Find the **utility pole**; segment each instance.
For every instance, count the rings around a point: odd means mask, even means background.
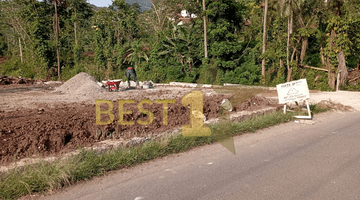
[[[205,54],[205,58],[209,57],[208,56],[207,53],[207,37],[206,22],[206,18],[205,9],[206,11],[205,4],[205,0],[203,0],[203,5],[204,17],[203,15],[204,21],[204,42]]]

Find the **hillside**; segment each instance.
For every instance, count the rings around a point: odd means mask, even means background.
[[[131,5],[131,4],[138,3],[140,6],[142,10],[143,11],[148,10],[150,9],[152,5],[150,1],[146,0],[125,0],[125,2]]]

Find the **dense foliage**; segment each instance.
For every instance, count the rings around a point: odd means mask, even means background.
[[[66,80],[82,71],[89,73],[98,79],[124,78],[124,70],[130,65],[135,67],[140,80],[151,80],[158,82],[180,81],[218,84],[225,83],[248,84],[264,84],[271,86],[291,80],[307,78],[310,89],[334,90],[337,75],[340,71],[341,83],[346,84],[346,74],[349,69],[359,68],[360,58],[360,0],[339,0],[317,1],[289,0],[206,0],[206,11],[203,10],[202,1],[192,0],[153,0],[151,10],[144,10],[136,3],[129,5],[123,0],[114,0],[111,6],[99,9],[83,0],[48,0],[40,2],[36,0],[1,0],[0,5],[0,56],[6,59],[0,66],[0,74],[28,77],[39,79],[58,79],[58,61],[60,65],[61,80]],[[206,19],[206,25],[208,57],[205,59],[204,40],[204,15]],[[195,15],[181,22],[179,14],[184,9]],[[266,19],[266,49],[263,54],[263,41],[264,19]],[[262,74],[262,60],[265,60],[265,74]],[[57,41],[56,22],[59,21],[59,33]],[[315,68],[322,68],[329,71],[320,71]],[[57,46],[60,52],[57,59]],[[265,17],[265,6],[268,10]]]

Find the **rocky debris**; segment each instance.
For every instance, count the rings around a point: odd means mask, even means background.
[[[296,120],[293,122],[297,123],[311,125],[313,125],[317,122],[310,120]]]
[[[224,109],[230,111],[230,113],[233,109],[233,107],[231,103],[228,99],[224,99],[221,104],[220,106]]]
[[[346,106],[339,103],[336,103],[331,101],[325,100],[320,101],[317,105],[320,109],[331,109],[336,111],[351,112],[355,111],[355,109],[350,106]]]
[[[133,138],[129,141],[125,143],[125,146],[128,147],[136,146],[150,140],[150,138],[139,137],[135,137]]]
[[[155,87],[154,86],[154,84],[151,80],[149,81],[144,81],[142,85],[142,88],[146,89],[151,88]]]
[[[139,81],[139,85],[140,87],[145,89],[149,88],[153,88],[155,84],[150,80],[151,81],[143,81],[145,82]],[[120,88],[124,88],[129,86],[128,85],[127,81],[122,82],[120,84]],[[130,81],[130,87],[135,87],[137,86],[135,81]]]
[[[128,85],[127,81],[123,81],[125,82],[121,82],[120,85],[121,88],[127,87]],[[130,87],[136,87],[136,82],[134,81],[130,81]],[[142,86],[143,84],[143,82],[139,81],[139,85]]]
[[[61,84],[64,82],[60,81],[49,81],[45,82],[42,82],[47,85],[56,84]]]
[[[37,82],[38,81],[26,78],[21,77],[21,76],[17,78],[17,77],[8,76],[0,75],[0,85],[17,84],[33,84]]]
[[[95,93],[100,93],[105,91],[105,89],[101,87],[98,83],[99,83],[95,78],[86,73],[82,72],[75,76],[70,79],[62,85],[60,87],[56,88],[54,92],[58,92],[62,93],[75,95],[77,94],[81,94],[85,95]]]
[[[197,84],[195,83],[188,83],[174,82],[170,82],[169,85],[172,86],[188,87],[195,88],[197,87]]]

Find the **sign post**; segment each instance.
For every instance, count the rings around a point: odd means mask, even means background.
[[[307,105],[307,109],[309,114],[308,116],[294,116],[297,118],[307,119],[311,119],[311,114],[309,105],[308,100],[310,97],[309,91],[306,79],[300,79],[300,80],[289,82],[282,84],[276,85],[279,99],[279,104],[285,104],[284,107],[284,113],[286,113],[286,103],[305,100]]]

